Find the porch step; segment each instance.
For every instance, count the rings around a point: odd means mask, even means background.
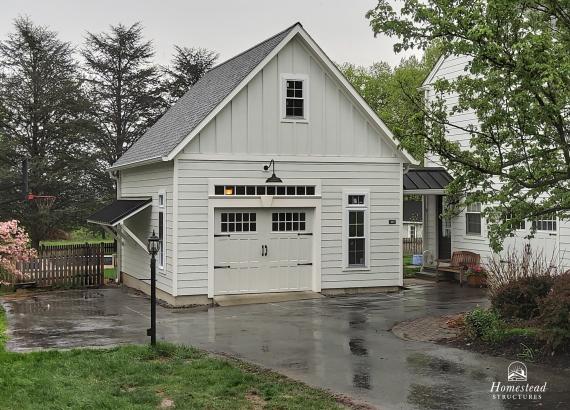
[[[228,295],[214,296],[214,303],[219,306],[233,306],[253,304],[272,303],[291,301],[324,298],[324,296],[319,293],[308,291],[302,291],[298,292],[286,292],[266,293],[250,294]]]

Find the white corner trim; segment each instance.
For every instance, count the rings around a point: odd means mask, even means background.
[[[147,253],[148,253],[148,250],[146,245],[129,229],[125,224],[121,223],[121,229],[126,233]]]
[[[178,294],[178,225],[179,203],[179,192],[178,188],[179,172],[179,161],[174,158],[173,165],[173,176],[172,211],[172,237],[173,235],[172,244],[172,285],[172,293],[175,298]]]

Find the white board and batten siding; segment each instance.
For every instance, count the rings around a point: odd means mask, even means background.
[[[314,252],[321,252],[321,289],[334,288],[388,286],[401,286],[401,234],[400,230],[402,189],[401,164],[397,162],[387,163],[314,162],[282,161],[278,163],[277,175],[284,180],[307,181],[321,180],[321,247]],[[178,182],[179,192],[178,295],[192,295],[205,294],[208,289],[208,193],[209,179],[222,180],[226,178],[239,179],[244,185],[268,176],[263,170],[264,162],[216,160],[186,160],[181,154],[178,164],[179,173]],[[357,190],[361,188],[370,192],[370,269],[361,272],[343,270],[342,255],[342,231],[343,189]],[[390,218],[399,222],[394,225],[389,224]]]
[[[145,244],[153,229],[158,236],[158,215],[159,211],[158,200],[159,192],[163,191],[166,195],[166,263],[164,269],[157,269],[157,287],[165,292],[172,293],[173,254],[172,250],[173,240],[173,162],[166,162],[130,168],[121,171],[120,190],[120,197],[126,198],[131,197],[152,197],[152,206],[125,221],[125,225]],[[128,236],[124,235],[121,251],[121,270],[126,273],[138,279],[146,279],[150,277],[150,258],[147,252]]]
[[[356,104],[337,81],[305,47],[300,39],[294,39],[285,46],[189,144],[184,150],[185,153],[220,154],[272,154],[298,156],[396,157],[396,150],[381,139],[377,129],[365,116],[363,109]],[[289,74],[308,76],[309,100],[308,121],[303,122],[280,121],[282,75]]]

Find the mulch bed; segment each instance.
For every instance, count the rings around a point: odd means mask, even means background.
[[[503,357],[512,360],[521,360],[528,362],[545,365],[566,370],[570,370],[570,351],[563,352],[559,352],[553,355],[545,351],[543,343],[531,337],[525,336],[513,336],[501,344],[495,345],[491,345],[478,340],[473,341],[467,338],[463,332],[460,332],[457,337],[439,340],[436,343],[497,357]],[[532,356],[529,355],[529,351],[532,351]]]

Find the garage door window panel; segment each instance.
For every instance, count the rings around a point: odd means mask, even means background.
[[[256,232],[256,213],[240,212],[222,212],[220,219],[220,231],[223,233],[231,233],[235,232],[239,233],[244,232]]]
[[[272,232],[300,232],[306,230],[306,216],[305,212],[273,212],[272,215]]]

